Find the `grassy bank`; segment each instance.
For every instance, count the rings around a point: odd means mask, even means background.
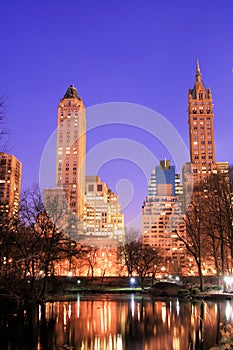
[[[201,293],[194,279],[190,280],[191,279],[182,280],[178,283],[166,281],[159,281],[148,279],[146,280],[144,289],[142,289],[138,279],[136,278],[134,283],[132,284],[129,277],[111,277],[101,278],[97,277],[93,278],[83,277],[57,277],[53,280],[51,280],[48,286],[48,300],[59,298],[71,298],[79,293],[86,294],[131,294],[133,293],[145,296],[146,295],[156,298],[171,297],[177,297],[180,299],[190,300],[195,299],[229,299],[233,298],[233,294],[229,293],[223,293],[221,287],[214,284],[215,280],[214,278],[209,278],[206,282],[206,287]]]

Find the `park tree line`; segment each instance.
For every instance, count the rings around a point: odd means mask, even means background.
[[[60,274],[54,267],[67,263],[71,273],[73,265],[78,267],[81,274],[83,270],[89,277],[94,278],[96,269],[100,269],[102,278],[108,273],[108,264],[110,260],[119,267],[119,273],[123,275],[127,274],[131,276],[138,275],[143,288],[146,276],[155,276],[156,270],[159,264],[160,258],[158,251],[142,244],[139,240],[130,239],[112,252],[107,249],[98,254],[98,247],[90,245],[77,237],[73,240],[74,221],[67,205],[66,201],[53,196],[51,200],[47,200],[45,205],[38,185],[22,193],[19,212],[10,217],[8,211],[1,210],[0,215],[0,295],[15,299],[34,299],[45,300],[52,279],[56,283],[56,275]]]
[[[141,239],[129,236],[113,255],[108,249],[103,253],[98,255],[98,248],[80,241],[78,237],[73,240],[73,233],[75,220],[70,213],[67,213],[67,201],[62,202],[54,197],[47,201],[46,209],[38,185],[34,187],[22,193],[19,213],[11,217],[4,209],[0,213],[0,294],[13,298],[32,298],[45,299],[48,291],[49,282],[59,274],[54,268],[60,264],[68,263],[68,270],[72,271],[73,266],[79,267],[80,274],[86,273],[89,277],[94,278],[96,269],[101,267],[101,275],[103,279],[108,273],[107,261],[112,261],[119,266],[119,275],[138,276],[141,286],[144,287],[146,276],[154,278],[160,269],[163,257],[159,247],[151,247],[142,243]],[[196,270],[200,280],[200,289],[203,289],[204,276],[210,266],[221,283],[222,278],[232,272],[233,248],[232,167],[227,177],[220,174],[211,174],[195,191],[185,216],[186,231],[181,235],[180,230],[176,231],[178,238],[186,245],[187,259],[191,256],[196,265]]]
[[[0,210],[0,294],[14,299],[21,298],[39,298],[43,300],[46,296],[49,281],[55,274],[55,266],[61,262],[67,261],[70,269],[75,265],[79,265],[80,271],[85,270],[89,276],[94,277],[96,268],[101,265],[101,272],[103,279],[107,272],[106,257],[118,263],[122,275],[126,274],[130,276],[138,275],[143,288],[146,276],[155,276],[163,259],[161,251],[157,248],[144,245],[139,238],[129,237],[119,248],[116,255],[100,257],[97,253],[98,248],[88,245],[80,244],[79,237],[73,238],[74,228],[76,224],[76,218],[67,209],[67,204],[53,197],[45,206],[39,188],[36,186],[22,193],[19,212],[11,217],[5,210]],[[195,189],[189,206],[184,217],[186,229],[182,234],[176,229],[176,234],[186,247],[187,255],[193,257],[200,280],[200,288],[203,289],[203,277],[209,265],[213,266],[220,285],[222,278],[232,272],[233,266],[233,209],[232,205],[233,191],[233,168],[229,167],[229,174],[225,175],[220,173],[212,174]],[[0,141],[2,150],[5,150],[4,138],[8,134],[5,127],[4,99],[0,99]]]
[[[177,229],[178,238],[185,244],[187,252],[193,259],[195,263],[197,272],[200,279],[200,289],[203,290],[204,281],[203,274],[211,273],[210,268],[212,268],[212,274],[214,273],[218,280],[218,284],[224,283],[224,277],[232,273],[233,267],[233,201],[233,169],[230,165],[228,174],[218,173],[214,173],[210,175],[195,188],[192,197],[191,201],[184,217],[186,227],[186,231],[182,236]]]

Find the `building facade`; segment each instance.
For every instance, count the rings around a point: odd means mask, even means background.
[[[183,165],[183,181],[185,197],[185,206],[187,208],[192,196],[193,191],[197,185],[212,173],[216,173],[218,172],[224,174],[228,173],[228,168],[229,166],[227,162],[216,162],[215,152],[214,129],[214,122],[213,101],[211,92],[209,87],[206,88],[202,78],[199,64],[197,60],[196,67],[196,72],[194,86],[193,88],[188,90],[188,116],[189,132],[190,154],[190,162]]]
[[[199,181],[208,174],[212,172],[213,166],[215,162],[215,153],[214,130],[214,121],[213,104],[212,95],[210,89],[205,87],[200,70],[199,64],[197,61],[195,82],[193,89],[189,89],[188,96],[188,117],[189,129],[190,151],[190,159],[193,166],[193,176]]]
[[[57,142],[56,155],[56,188],[62,188],[66,195],[67,202],[71,209],[77,216],[79,218],[83,218],[84,208],[85,182],[85,168],[86,146],[86,114],[84,104],[75,87],[72,84],[67,90],[64,96],[60,101],[58,108]]]
[[[156,166],[152,171],[148,187],[148,197],[152,198],[156,196],[163,195],[167,195],[172,196],[179,195],[183,193],[181,181],[180,183],[180,175],[175,173],[175,167],[174,165],[170,165],[170,160],[165,159],[165,160],[160,161],[160,165]]]
[[[85,176],[86,138],[86,114],[84,104],[75,87],[72,84],[67,90],[64,96],[60,101],[58,108],[57,142],[56,149],[56,184],[55,188],[44,189],[44,200],[47,213],[53,220],[58,229],[63,231],[72,239],[91,246],[112,246],[123,241],[125,233],[124,226],[124,216],[120,211],[120,206],[117,195],[111,191],[105,183],[101,182],[98,176]]]
[[[123,243],[125,237],[124,220],[124,214],[121,213],[120,206],[118,199],[118,195],[111,191],[105,183],[101,181],[99,176],[86,176],[86,188],[85,195],[86,213],[85,217],[86,227],[86,235],[90,237],[91,236],[95,239],[100,238],[102,242],[112,240],[118,243]]]
[[[194,187],[203,180],[216,169],[215,156],[214,129],[214,119],[212,95],[210,89],[205,87],[200,69],[199,64],[197,60],[196,67],[196,72],[194,86],[193,88],[188,90],[188,115],[189,133],[190,155],[190,162],[183,165],[183,180],[185,196],[185,206],[188,207],[189,202],[190,202]]]
[[[170,165],[170,160],[163,160],[152,172],[151,178],[148,187],[148,195],[142,207],[142,242],[145,244],[157,249],[162,258],[162,265],[163,272],[170,273],[181,273],[185,266],[185,248],[183,243],[178,239],[177,230],[182,234],[185,232],[185,226],[182,220],[182,195],[182,187],[179,180],[180,178],[175,172],[175,167]]]
[[[9,215],[13,215],[17,214],[19,209],[20,203],[20,193],[22,173],[22,165],[20,161],[13,155],[8,154],[1,151],[0,156],[0,202],[1,207],[5,212],[9,212]]]

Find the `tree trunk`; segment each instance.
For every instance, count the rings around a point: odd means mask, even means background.
[[[201,261],[196,260],[198,268],[199,277],[200,291],[203,291],[204,284],[203,281],[203,277],[202,270]]]
[[[47,283],[48,273],[48,264],[46,264],[46,267],[44,273],[45,271],[45,276],[44,276],[42,289],[40,295],[42,299],[43,300],[44,300],[46,292]]]
[[[217,281],[219,287],[221,284],[220,275],[220,271],[218,259],[218,256],[216,247],[213,237],[212,238],[213,249],[214,255],[214,259],[216,271],[217,277]]]
[[[145,280],[145,276],[141,275],[140,277],[141,283],[141,288],[144,289]]]
[[[32,292],[34,288],[35,274],[35,263],[36,262],[32,261],[32,276],[30,282],[30,289]]]
[[[226,292],[227,288],[224,276],[225,276],[225,258],[224,245],[224,241],[222,237],[221,238],[221,255],[222,269],[223,285],[223,291]]]
[[[94,268],[95,267],[91,266],[91,280],[93,280],[94,276]]]

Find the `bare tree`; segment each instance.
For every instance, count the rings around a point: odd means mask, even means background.
[[[141,283],[142,288],[144,288],[144,284],[146,276],[154,276],[157,268],[161,260],[161,258],[157,249],[151,247],[144,244],[140,241],[130,241],[119,247],[119,253],[121,257],[123,263],[127,268],[129,276],[131,276],[134,274],[139,276]]]
[[[144,244],[140,242],[138,242],[135,247],[137,251],[137,261],[136,259],[134,263],[135,263],[134,268],[140,278],[142,288],[144,288],[145,278],[148,276],[154,276],[161,260],[161,257],[157,249],[151,247]]]
[[[8,299],[12,299],[21,302],[24,297],[28,295],[28,286],[26,280],[23,279],[23,270],[21,264],[19,264],[20,260],[20,256],[17,245],[16,240],[18,238],[19,226],[19,216],[15,214],[16,215],[9,215],[10,209],[8,205],[8,210],[6,210],[6,205],[2,205],[0,212],[0,295]]]
[[[136,249],[137,245],[138,242],[130,239],[128,241],[123,244],[119,246],[118,251],[119,249],[119,256],[122,263],[127,268],[128,276],[132,276],[134,271],[135,261],[137,261],[137,253]]]
[[[9,212],[10,209],[8,205],[8,210],[6,210],[5,203],[2,206],[0,203],[0,209],[1,207],[0,214],[0,274],[6,276],[11,269],[12,271],[12,264],[9,264],[9,261],[12,262],[13,251],[13,247],[15,232],[17,232],[18,226],[18,216],[15,215],[10,217]]]
[[[6,98],[5,99],[2,95],[0,98],[0,148],[1,152],[2,152],[6,151],[9,141],[7,137],[9,134],[9,132],[6,127],[6,114],[5,110]]]
[[[203,290],[203,259],[207,252],[208,242],[207,242],[204,230],[206,218],[204,212],[205,206],[199,193],[195,193],[192,198],[192,200],[187,211],[184,219],[186,227],[186,232],[182,233],[178,230],[176,230],[176,233],[179,238],[184,244],[186,248],[188,253],[193,257],[197,267],[199,277],[200,285],[200,289]]]
[[[27,259],[27,264],[29,264],[30,270],[29,272],[32,280],[41,272],[41,278],[43,275],[43,284],[40,294],[43,299],[45,297],[48,277],[54,275],[54,270],[55,264],[63,262],[67,258],[71,267],[72,257],[77,258],[81,250],[78,242],[74,241],[70,238],[70,224],[73,224],[73,220],[70,221],[66,210],[67,206],[66,202],[61,201],[61,198],[53,197],[47,200],[46,207],[46,211],[45,209],[42,197],[40,193],[40,189],[37,186],[24,192],[22,197],[21,206],[21,220],[25,227],[32,233],[31,238],[31,244],[27,244],[30,249],[29,257],[31,257],[30,263]]]
[[[200,288],[203,289],[203,276],[204,264],[211,265],[215,267],[217,277],[220,285],[220,277],[232,270],[233,250],[233,225],[232,189],[232,175],[220,173],[211,174],[206,180],[199,184],[192,196],[192,200],[185,216],[186,232],[182,235],[177,231],[177,235],[185,245],[187,250],[193,257],[196,263],[200,280]]]
[[[216,174],[212,174],[202,185],[203,200],[205,200],[207,209],[206,212],[206,232],[211,237],[213,253],[215,260],[216,269],[218,276],[223,275],[232,271],[233,247],[233,228],[232,224],[233,220],[233,215],[232,198],[231,187],[232,187],[230,174],[224,174],[218,173]]]
[[[82,250],[84,251],[83,260],[83,264],[87,266],[87,276],[91,275],[92,280],[93,279],[95,274],[95,269],[98,265],[98,251],[99,251],[98,247],[94,246],[87,246]]]

